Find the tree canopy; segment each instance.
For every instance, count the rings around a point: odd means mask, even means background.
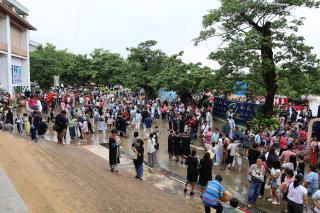
[[[210,10],[208,14],[203,17],[203,25],[204,29],[195,40],[196,45],[201,42],[213,37],[219,37],[223,42],[218,49],[210,54],[209,58],[218,62],[221,66],[219,73],[221,79],[230,80],[237,80],[242,79],[258,86],[262,88],[266,97],[266,101],[263,111],[265,117],[271,117],[273,110],[273,103],[274,97],[279,87],[279,83],[289,84],[293,89],[300,90],[296,85],[291,85],[300,76],[308,78],[318,72],[318,62],[316,55],[312,54],[312,47],[308,46],[304,43],[304,38],[297,33],[299,28],[303,23],[303,17],[297,17],[293,15],[293,11],[299,7],[319,7],[320,2],[312,0],[274,0],[270,1],[264,0],[220,0],[221,6],[217,9]]]

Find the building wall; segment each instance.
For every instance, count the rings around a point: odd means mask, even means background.
[[[11,43],[12,47],[22,48],[23,47],[22,42],[22,33],[20,29],[11,24]]]
[[[6,20],[2,18],[0,18],[0,41],[3,42],[7,40],[6,37]]]
[[[13,95],[14,87],[17,86],[30,87],[29,48],[29,33],[28,28],[33,29],[32,25],[25,25],[24,22],[19,19],[22,15],[24,16],[28,14],[24,12],[15,4],[16,12],[21,16],[11,19],[11,13],[4,14],[0,11],[0,87],[6,91]],[[7,13],[5,8],[2,8],[5,13]],[[13,17],[16,15],[12,15]]]
[[[7,55],[3,54],[0,53],[0,83],[1,83],[0,87],[3,88],[7,88],[8,86],[7,81],[8,77],[7,66]]]

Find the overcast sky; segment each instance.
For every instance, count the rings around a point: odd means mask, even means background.
[[[198,34],[202,28],[201,22],[202,16],[206,14],[209,9],[217,8],[219,5],[217,0],[112,0],[17,0],[29,9],[29,21],[39,30],[31,33],[31,39],[37,42],[44,44],[48,42],[56,45],[59,49],[63,49],[67,48],[70,52],[79,53],[89,53],[95,48],[102,48],[107,49],[113,52],[117,52],[124,56],[127,55],[126,47],[132,47],[145,40],[158,40],[157,47],[163,50],[168,54],[172,54],[177,53],[182,50],[185,52],[184,61],[189,62],[200,62],[211,67],[218,66],[213,62],[206,59],[211,49],[215,50],[220,44],[219,40],[213,40],[203,43],[196,47],[192,41]],[[305,26],[302,27],[300,33],[305,37],[308,44],[314,46],[314,52],[320,55],[320,43],[319,41],[320,29],[319,25],[320,11],[302,9],[296,13],[306,17]]]

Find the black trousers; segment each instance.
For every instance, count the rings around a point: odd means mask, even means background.
[[[211,208],[214,208],[216,211],[216,213],[222,213],[223,211],[223,206],[219,203],[215,206],[206,206],[205,204],[205,213],[210,213],[211,212]]]
[[[288,198],[287,205],[287,209],[288,213],[303,213],[303,204],[299,204],[294,202],[289,199]]]

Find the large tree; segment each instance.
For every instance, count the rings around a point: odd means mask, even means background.
[[[304,44],[304,38],[297,34],[299,26],[303,25],[303,17],[297,17],[293,15],[296,8],[303,7],[319,7],[320,2],[313,0],[220,0],[221,6],[217,9],[210,10],[208,14],[203,17],[203,25],[204,29],[195,40],[196,45],[200,42],[213,37],[219,37],[222,41],[220,47],[209,55],[210,59],[215,60],[221,65],[223,73],[226,78],[234,77],[235,79],[239,78],[261,86],[265,90],[266,101],[263,108],[263,113],[265,117],[271,117],[273,114],[273,101],[278,88],[277,82],[279,78],[284,77],[298,76],[308,72],[315,72],[317,63],[316,56],[311,53],[312,48]]]
[[[171,90],[176,92],[180,97],[182,102],[186,104],[189,103],[194,102],[193,95],[208,89],[213,85],[211,81],[209,85],[208,83],[214,73],[210,68],[206,67],[202,67],[200,63],[196,64],[192,63],[185,63],[179,58],[183,55],[183,52],[174,55],[165,57],[164,63],[163,70],[156,75],[154,79],[156,84],[158,88],[163,88],[167,90]]]
[[[122,75],[126,68],[124,57],[123,59],[120,54],[116,53],[113,53],[107,50],[105,50],[98,48],[100,49],[95,49],[90,55],[92,59],[91,62],[91,66],[90,73],[93,75],[91,81],[96,82],[94,83],[105,85],[106,83],[110,83],[114,84],[117,83],[121,83],[119,78],[118,77]]]
[[[127,48],[129,54],[127,59],[129,64],[129,71],[126,78],[127,78],[126,86],[130,88],[143,88],[145,91],[148,97],[153,98],[157,96],[158,89],[154,83],[155,77],[160,72],[164,69],[164,61],[167,55],[162,51],[154,48],[158,41],[153,40],[149,40],[139,44],[135,47]]]
[[[61,76],[69,67],[73,60],[72,59],[73,56],[65,50],[57,50],[56,47],[50,44],[45,45],[47,46],[42,46],[38,47],[35,51],[30,53],[30,59],[31,81],[36,82],[43,88],[48,88],[53,85],[53,76],[56,75]]]

